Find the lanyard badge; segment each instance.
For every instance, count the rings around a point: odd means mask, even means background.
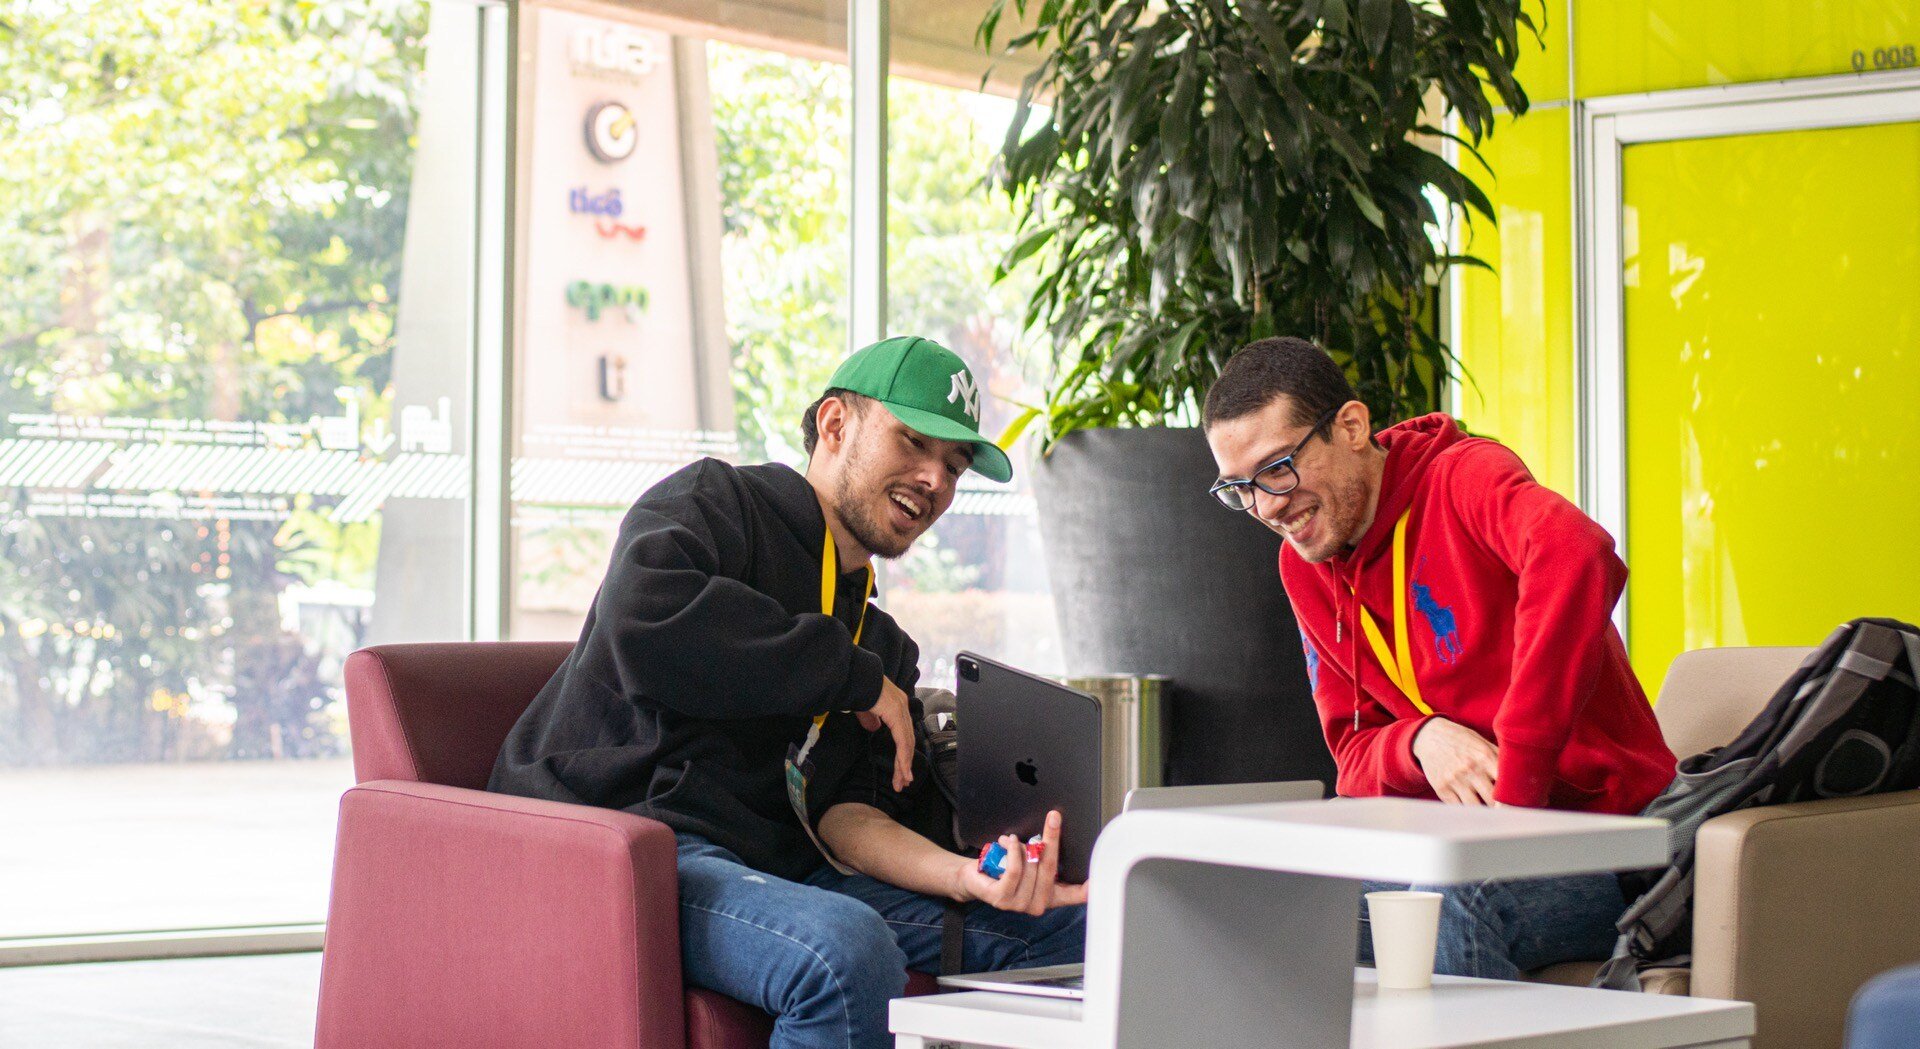
[[[807,790],[815,769],[812,753],[821,736],[828,714],[820,714],[813,718],[803,742],[789,745],[784,771],[784,779],[789,801],[801,825],[824,858],[842,875],[853,875],[857,873],[836,860],[819,838],[810,822],[807,798]],[[825,534],[822,557],[821,596],[822,614],[833,616],[838,581],[837,556],[830,527]],[[874,574],[870,565],[866,574],[866,587],[853,636],[854,645],[858,645],[863,634],[865,616],[874,585]]]

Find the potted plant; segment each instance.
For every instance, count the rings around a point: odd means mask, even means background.
[[[1035,482],[1070,673],[1168,673],[1176,683],[1168,774],[1173,783],[1332,776],[1313,710],[1299,638],[1275,570],[1279,538],[1207,499],[1215,467],[1195,424],[1206,391],[1231,353],[1254,339],[1285,333],[1311,337],[1343,363],[1379,425],[1435,409],[1458,363],[1434,323],[1442,278],[1452,266],[1486,264],[1448,251],[1443,231],[1458,213],[1493,220],[1487,197],[1440,146],[1474,159],[1501,106],[1518,115],[1528,104],[1513,70],[1535,25],[1516,0],[995,0],[979,31],[989,48],[1009,7],[1023,28],[1004,49],[1040,51],[1039,64],[1025,80],[998,164],[997,183],[1022,212],[1020,234],[1000,268],[1040,268],[1025,322],[1049,333],[1057,358],[1044,405],[1031,407],[1008,436],[1036,423],[1045,448]]]

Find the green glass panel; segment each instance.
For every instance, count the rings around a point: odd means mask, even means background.
[[[1733,83],[1874,71],[1914,65],[1913,48],[1920,43],[1920,5],[1911,0],[1574,0],[1575,89],[1581,98]]]
[[[1920,123],[1631,145],[1624,152],[1627,554],[1631,566],[1629,642],[1642,679],[1655,683],[1678,652],[1702,646],[1816,644],[1840,621],[1867,614],[1920,621],[1920,427],[1913,422],[1920,373]]]
[[[1460,235],[1466,250],[1496,267],[1493,273],[1475,269],[1457,270],[1461,284],[1460,354],[1466,375],[1459,402],[1460,416],[1475,432],[1497,438],[1518,453],[1542,482],[1571,497],[1575,494],[1575,382],[1569,165],[1570,110],[1561,106],[1506,120],[1481,149],[1497,178],[1491,179],[1468,157],[1467,170],[1489,187],[1499,225],[1479,221]]]

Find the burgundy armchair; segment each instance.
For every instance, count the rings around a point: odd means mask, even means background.
[[[345,672],[356,781],[341,801],[316,1032],[316,1049],[454,1049],[589,1046],[599,1049],[711,1049],[767,1046],[773,1017],[722,995],[682,986],[674,838],[668,826],[624,811],[491,794],[483,789],[505,734],[572,648],[568,643],[416,643],[368,648],[350,655]],[[932,991],[932,978],[911,973],[908,994]]]

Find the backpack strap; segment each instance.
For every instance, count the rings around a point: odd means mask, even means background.
[[[944,906],[942,921],[941,961],[940,965],[941,975],[958,975],[964,971],[964,953],[965,911],[964,905],[948,900]]]
[[[965,848],[959,832],[957,777],[957,734],[955,722],[956,699],[952,692],[923,686],[916,690],[917,698],[921,701],[924,718],[923,750],[935,785],[952,809],[951,829],[954,846]],[[945,900],[942,914],[940,975],[956,975],[965,971],[964,953],[965,905]]]

